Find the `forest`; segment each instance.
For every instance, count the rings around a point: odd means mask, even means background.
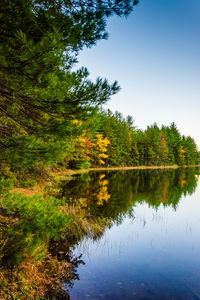
[[[102,107],[120,88],[117,82],[110,83],[105,79],[99,78],[93,83],[89,78],[89,71],[83,67],[74,71],[79,52],[85,47],[90,47],[96,44],[98,40],[107,38],[106,21],[111,15],[127,16],[138,1],[92,1],[88,2],[76,1],[71,2],[65,1],[24,0],[12,1],[3,0],[1,6],[1,24],[0,28],[1,44],[0,52],[1,56],[0,67],[0,168],[3,175],[23,172],[31,173],[35,170],[42,170],[50,166],[62,166],[66,168],[84,168],[100,166],[174,165],[188,165],[199,164],[199,156],[197,147],[194,140],[190,137],[182,136],[174,123],[160,128],[155,123],[144,130],[137,129],[131,116],[125,118],[118,112],[104,111]]]
[[[118,112],[113,113],[110,110],[106,111],[97,111],[89,118],[84,122],[77,120],[71,121],[76,127],[81,128],[81,135],[75,138],[71,145],[71,157],[69,151],[65,159],[66,166],[72,168],[84,168],[102,166],[156,166],[177,165],[181,166],[186,165],[195,165],[199,164],[199,153],[195,141],[189,136],[182,136],[174,123],[169,126],[163,126],[159,128],[156,123],[150,126],[145,130],[141,130],[136,128],[132,117],[128,115],[126,119]]]

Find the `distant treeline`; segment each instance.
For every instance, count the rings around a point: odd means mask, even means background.
[[[197,145],[192,137],[181,135],[174,122],[169,126],[158,127],[156,123],[148,127],[144,130],[138,129],[134,126],[134,122],[131,116],[124,118],[121,113],[117,112],[113,113],[111,111],[95,110],[85,120],[77,119],[72,119],[70,125],[68,125],[69,135],[64,141],[60,141],[56,146],[49,141],[48,144],[52,151],[42,151],[42,148],[32,150],[31,136],[30,139],[30,144],[20,148],[10,149],[1,154],[4,158],[1,169],[8,169],[12,171],[29,170],[44,167],[48,165],[55,166],[60,166],[65,168],[80,169],[103,166],[105,167],[116,166],[139,166],[144,165],[149,166],[172,165],[195,165],[199,164],[199,154]]]
[[[132,116],[125,118],[118,112],[113,113],[109,110],[107,111],[99,111],[93,114],[88,120],[84,122],[77,120],[73,121],[74,126],[82,129],[81,134],[73,140],[71,151],[66,152],[65,161],[67,167],[77,167],[82,168],[92,166],[97,166],[101,165],[108,166],[134,166],[145,165],[149,166],[154,165],[190,165],[199,164],[199,153],[194,139],[189,136],[182,136],[174,123],[169,126],[163,126],[159,128],[156,123],[150,126],[145,130],[140,130],[135,127]]]

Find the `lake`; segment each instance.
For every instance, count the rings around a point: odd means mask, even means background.
[[[75,256],[82,255],[83,264],[79,265],[77,272],[80,280],[75,280],[73,286],[69,290],[71,300],[82,299],[104,299],[108,300],[127,299],[200,299],[200,190],[199,169],[193,168],[184,168],[173,170],[144,170],[97,172],[79,175],[63,187],[63,194],[70,198],[72,202],[84,199],[87,212],[100,224],[105,224],[101,233],[97,235],[91,234],[84,236],[70,248]]]

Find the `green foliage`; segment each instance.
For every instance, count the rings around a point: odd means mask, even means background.
[[[94,143],[96,134],[100,134],[110,142],[101,162],[108,166],[177,164],[181,165],[196,164],[199,160],[195,143],[190,137],[182,137],[174,123],[169,126],[164,126],[160,129],[156,124],[143,131],[134,129],[133,120],[131,116],[125,118],[119,113],[104,112],[100,109],[111,97],[119,91],[119,87],[116,81],[110,85],[106,79],[97,78],[96,82],[89,81],[89,71],[83,67],[75,70],[74,65],[77,61],[77,55],[84,46],[91,47],[100,39],[107,38],[106,25],[107,18],[112,15],[127,16],[138,1],[122,0],[102,1],[94,0],[84,3],[80,0],[71,1],[59,0],[19,0],[13,1],[1,0],[1,18],[0,35],[1,39],[0,54],[1,58],[0,66],[0,161],[6,162],[10,167],[11,172],[27,169],[39,164],[50,165],[60,164],[82,168],[98,165],[98,160]],[[84,151],[77,142],[77,136],[84,136],[86,143]],[[72,121],[76,119],[83,121],[83,126],[75,126]],[[94,144],[90,150],[90,143]]]
[[[5,177],[0,174],[0,197],[7,195],[7,194],[13,187],[13,180],[9,178],[6,179]]]
[[[74,64],[77,60],[78,51],[85,46],[89,47],[95,44],[98,39],[106,38],[106,19],[113,14],[121,16],[129,14],[136,2],[122,0],[118,1],[92,1],[83,4],[80,0],[71,2],[67,1],[22,0],[12,1],[3,0],[1,4],[1,20],[0,33],[1,41],[0,54],[1,58],[0,67],[0,138],[1,160],[8,160],[13,169],[17,167],[24,168],[39,161],[44,161],[48,163],[58,163],[63,153],[63,142],[72,134],[71,120],[75,118],[86,118],[87,114],[103,104],[120,89],[116,81],[110,85],[106,79],[98,78],[94,83],[88,79],[89,73],[86,68],[81,68],[76,71],[72,70]]]
[[[66,229],[71,221],[71,216],[62,212],[62,207],[64,203],[64,200],[55,198],[50,196],[45,199],[40,195],[29,197],[19,193],[8,193],[2,202],[2,206],[7,213],[12,215],[18,219],[14,227],[8,230],[7,234],[9,242],[5,244],[4,249],[6,260],[10,259],[12,261],[19,262],[23,257],[24,253],[42,258],[47,248],[41,245],[47,244],[51,240],[56,240],[64,237],[66,233]],[[10,258],[10,253],[12,253]]]
[[[56,163],[60,162],[63,158],[65,154],[65,143],[56,141],[50,143],[50,140],[45,140],[41,138],[38,138],[34,135],[22,136],[24,135],[12,135],[12,146],[8,147],[3,156],[6,161],[13,167],[16,169],[24,169],[29,168],[39,163],[44,163],[49,166],[52,162]]]
[[[199,156],[197,146],[194,141],[190,136],[186,137],[180,134],[175,124],[173,123],[169,126],[163,126],[159,128],[156,123],[150,126],[148,126],[146,130],[138,130],[133,125],[133,119],[129,116],[125,119],[118,111],[114,114],[110,111],[96,110],[82,125],[82,138],[77,139],[74,148],[72,152],[72,156],[69,167],[75,167],[79,163],[90,162],[93,167],[98,165],[98,158],[96,154],[98,146],[95,141],[96,137],[99,136],[105,137],[109,141],[106,150],[105,166],[130,166],[145,165],[149,166],[174,165],[195,165],[199,164]]]
[[[88,160],[84,160],[86,161],[80,162],[77,164],[78,169],[86,169],[90,167],[91,165],[90,161]]]
[[[70,216],[63,214],[59,207],[64,204],[64,200],[60,199],[57,199],[53,197],[48,197],[45,199],[39,195],[31,197],[26,196],[20,193],[9,193],[4,199],[2,204],[4,208],[9,212],[7,213],[12,213],[17,212],[17,216],[23,217],[23,220],[28,220],[26,221],[31,223],[31,227],[37,229],[39,236],[41,231],[46,233],[46,239],[53,238],[58,238],[56,234],[59,234],[59,238],[61,233],[65,232],[66,227],[70,222],[71,219]]]
[[[109,111],[103,116],[104,120],[104,131],[106,135],[110,141],[110,145],[108,148],[108,165],[138,165],[138,151],[136,143],[136,132],[132,124],[132,120],[126,121],[118,111],[114,115]]]

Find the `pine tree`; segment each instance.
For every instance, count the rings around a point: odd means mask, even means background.
[[[13,1],[1,0],[1,9],[0,34],[1,39],[0,56],[0,139],[1,159],[7,160],[14,165],[14,162],[26,157],[22,165],[31,165],[41,160],[49,162],[54,161],[59,161],[64,148],[62,142],[71,132],[71,119],[83,117],[95,107],[100,106],[119,90],[117,81],[110,85],[107,81],[100,78],[94,83],[87,79],[89,74],[88,69],[82,68],[76,71],[72,71],[73,64],[77,61],[77,53],[85,46],[89,47],[95,44],[97,40],[107,37],[106,28],[106,18],[113,14],[122,15],[128,15],[133,7],[132,2],[127,0],[115,1],[91,1],[85,2],[81,1],[51,0],[19,0]],[[14,154],[15,158],[11,159]]]

